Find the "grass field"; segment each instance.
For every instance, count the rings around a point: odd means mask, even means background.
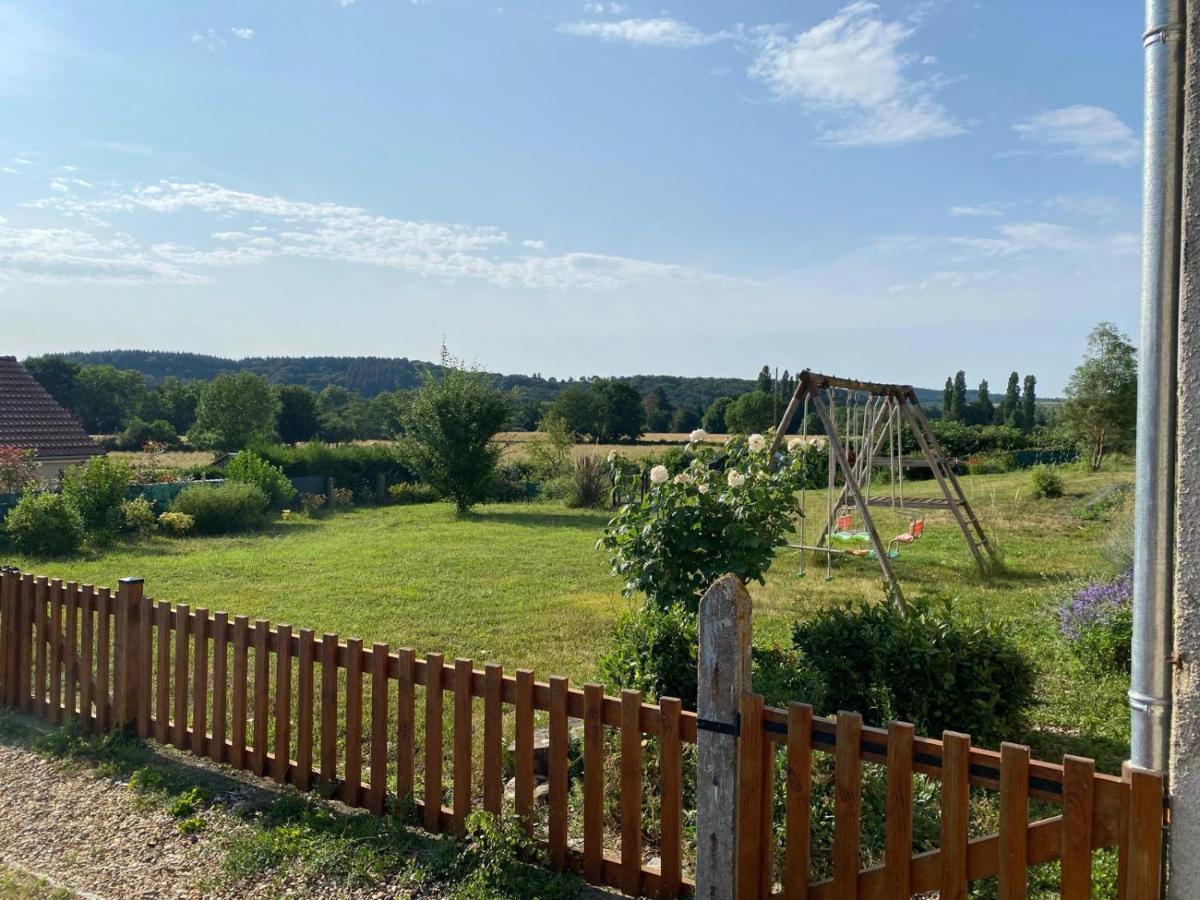
[[[615,617],[630,605],[594,543],[610,514],[541,503],[489,505],[461,518],[447,505],[363,508],[321,519],[294,518],[256,536],[120,542],[107,552],[56,562],[16,558],[7,561],[27,569],[82,582],[111,585],[121,576],[144,576],[148,592],[157,598],[351,636],[459,656],[584,679],[594,676],[595,660]],[[1082,499],[1108,484],[1132,478],[1126,469],[1097,473],[1065,472],[1067,496],[1054,500],[1032,499],[1027,472],[963,478],[964,487],[1005,560],[1005,572],[987,581],[978,578],[969,553],[947,511],[929,514],[924,537],[904,550],[894,566],[908,597],[936,595],[948,598],[971,616],[1000,619],[1042,665],[1043,704],[1036,713],[1035,745],[1044,753],[1077,752],[1095,756],[1106,769],[1119,765],[1127,738],[1122,679],[1106,683],[1084,674],[1056,637],[1054,608],[1074,586],[1112,573],[1099,551],[1107,526],[1074,515]],[[786,643],[793,620],[840,601],[883,596],[878,564],[868,560],[840,560],[826,582],[824,562],[810,563],[806,576],[797,576],[798,555],[782,551],[764,585],[754,585],[756,641]],[[826,504],[825,491],[808,492],[809,540],[813,540]],[[885,539],[902,531],[908,518],[881,509],[877,519]],[[933,482],[909,483],[907,496],[931,495]]]

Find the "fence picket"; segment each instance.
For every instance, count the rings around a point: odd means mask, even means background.
[[[758,899],[763,891],[761,860],[763,788],[762,765],[766,740],[763,731],[763,697],[746,693],[741,699],[738,772],[737,851],[737,894],[739,898]]]
[[[208,683],[208,635],[209,617],[207,608],[196,608],[193,625],[194,640],[192,690],[192,733],[191,750],[196,755],[203,755],[207,744],[207,704],[209,692]]]
[[[65,659],[65,685],[64,706],[68,717],[75,717],[78,713],[77,703],[78,693],[79,661],[77,644],[78,636],[79,588],[77,582],[68,582],[65,589],[65,633],[64,637]],[[1,672],[4,664],[0,664]],[[142,734],[148,735],[148,731]]]
[[[295,784],[302,791],[308,791],[312,784],[314,712],[314,700],[313,696],[314,682],[315,636],[311,629],[301,629],[299,633],[298,711],[297,718],[298,729],[297,746],[297,767]]]
[[[858,896],[858,886],[861,804],[861,714],[842,711],[838,713],[836,719],[834,855],[834,892],[839,899],[852,900]]]
[[[171,609],[168,601],[160,601],[156,607],[156,645],[157,649],[156,670],[156,686],[154,735],[158,742],[165,744],[169,739],[170,697],[170,661]],[[88,658],[81,664],[85,675],[90,669],[90,647],[87,651]],[[84,627],[87,635],[80,639],[85,648],[90,642],[90,627]],[[90,690],[82,702],[85,708],[89,704]],[[91,620],[90,612],[85,612],[85,626]]]
[[[363,640],[350,638],[346,643],[347,650],[344,773],[341,794],[342,800],[353,807],[361,804],[362,741],[363,651]]]
[[[549,701],[549,838],[551,866],[560,870],[565,868],[567,843],[567,803],[568,781],[567,777],[568,747],[567,697],[569,684],[567,678],[553,677],[549,681],[550,692]]]
[[[1092,859],[1092,837],[1094,765],[1092,760],[1068,755],[1064,757],[1063,792],[1063,814],[1061,860],[1061,900],[1089,900],[1091,893]]]
[[[35,637],[34,692],[33,711],[46,718],[48,708],[47,697],[47,675],[48,618],[47,614],[48,594],[48,579],[44,576],[38,576],[35,582],[34,609]]]
[[[1001,746],[1000,811],[998,849],[999,858],[997,882],[999,900],[1024,900],[1027,895],[1028,828],[1029,824],[1029,747],[1005,742]]]
[[[892,722],[888,724],[887,775],[887,790],[885,854],[887,897],[907,900],[911,895],[910,871],[913,843],[912,791],[914,727],[908,723]]]
[[[322,672],[321,691],[321,726],[320,747],[321,759],[320,772],[322,787],[327,791],[332,791],[337,781],[338,740],[337,731],[338,660],[339,642],[336,634],[325,633],[322,638],[321,657]]]
[[[461,834],[466,831],[466,820],[471,810],[472,723],[473,705],[471,686],[474,665],[470,659],[455,659],[454,674],[454,723],[453,746],[453,795],[452,799],[454,829]]]
[[[371,716],[369,809],[379,816],[384,812],[387,792],[387,775],[388,763],[387,748],[388,726],[388,688],[389,646],[385,643],[374,643],[371,652]]]
[[[641,696],[639,691],[623,690],[621,694],[621,748],[620,771],[621,888],[627,895],[638,896],[641,892],[641,819],[642,799]]]
[[[268,645],[270,636],[270,626],[268,621],[260,619],[255,621],[253,639],[254,661],[254,688],[252,708],[253,725],[252,736],[251,771],[263,777],[267,774],[269,695],[270,665]]]
[[[35,583],[33,575],[27,574],[21,580],[18,603],[18,629],[20,638],[17,648],[19,653],[17,687],[19,707],[23,712],[31,712],[33,708],[33,699],[31,691],[31,671],[33,644],[31,637],[35,615],[34,606]]]
[[[190,617],[189,606],[180,604],[175,609],[174,684],[174,717],[173,744],[180,749],[186,749],[185,738],[188,714],[188,676],[189,648],[188,644]]]
[[[291,625],[281,624],[276,627],[275,728],[273,778],[282,783],[286,781],[290,759],[291,733],[291,659]]]
[[[213,619],[212,700],[212,736],[209,746],[208,756],[219,763],[224,762],[226,758],[226,731],[228,688],[228,641],[229,629],[228,614],[223,611],[217,611]]]
[[[483,808],[494,816],[500,816],[502,812],[503,776],[502,770],[503,752],[503,666],[488,662],[485,666],[484,683],[484,720],[483,753],[484,779]]]
[[[941,815],[941,836],[940,840],[941,862],[940,900],[967,900],[967,865],[969,810],[969,773],[970,737],[964,734],[946,731],[943,736]]]
[[[671,900],[679,896],[681,881],[682,799],[682,771],[680,723],[682,705],[680,699],[663,697],[659,702],[662,730],[660,745],[660,875],[659,896]]]
[[[584,853],[584,876],[592,884],[600,883],[603,876],[604,769],[604,731],[603,714],[604,698],[602,685],[590,683],[584,685],[584,801],[583,805]]]
[[[249,619],[245,616],[235,616],[234,623],[232,704],[231,711],[231,733],[232,747],[230,753],[230,764],[239,769],[247,769],[247,703],[248,685]]]
[[[398,655],[397,730],[397,799],[414,798],[415,686],[415,651],[410,648],[402,648]]]
[[[532,833],[533,821],[533,721],[533,694],[534,674],[532,670],[520,669],[516,674],[515,746],[516,750],[515,777],[515,806],[523,826],[528,833]]]
[[[788,709],[786,843],[784,893],[788,900],[803,900],[807,899],[810,874],[811,809],[811,776],[812,706],[800,703],[790,703]]]
[[[426,656],[425,738],[424,820],[426,829],[435,834],[440,831],[440,817],[442,797],[443,745],[443,654],[431,653]]]
[[[137,719],[139,736],[146,738],[151,735],[151,711],[153,703],[152,697],[154,686],[152,675],[153,647],[152,639],[153,621],[153,601],[139,592],[137,602],[137,666],[136,673],[137,695]],[[73,684],[71,684],[68,709],[74,713]],[[73,597],[74,591],[73,583],[68,589]],[[67,642],[73,649],[73,635]],[[72,631],[72,625],[68,623],[68,631]]]
[[[111,630],[112,595],[110,589],[102,587],[99,591],[97,617],[97,650],[96,679],[94,684],[96,708],[96,727],[102,731],[107,730],[110,725],[112,707],[110,690]]]
[[[62,722],[62,644],[62,620],[63,616],[62,603],[63,586],[61,580],[55,578],[49,584],[50,613],[49,624],[49,703],[50,721],[56,724]]]
[[[1126,869],[1127,880],[1126,895],[1130,898],[1155,898],[1160,897],[1162,868],[1163,776],[1159,773],[1131,767],[1125,776],[1129,787],[1127,854],[1128,858]]]

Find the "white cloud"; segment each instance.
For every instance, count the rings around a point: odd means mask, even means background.
[[[604,41],[623,41],[632,44],[684,49],[712,44],[732,36],[730,32],[705,33],[685,22],[671,18],[627,19],[615,21],[579,21],[560,25],[558,31],[577,36],[596,37]]]
[[[257,264],[280,256],[389,267],[420,276],[446,280],[475,279],[508,288],[612,290],[647,283],[693,284],[734,281],[678,265],[586,252],[547,256],[539,253],[541,241],[523,241],[523,254],[505,232],[493,226],[404,220],[332,203],[315,203],[233,190],[216,184],[167,181],[117,191],[97,198],[63,194],[23,204],[124,235],[120,242],[107,244],[88,232],[64,228],[38,259],[49,269],[56,249],[64,257],[63,279],[82,268],[75,261],[86,257],[89,277],[109,247],[108,268],[149,280],[157,276],[180,284],[207,281],[213,268]],[[224,227],[208,230],[209,246],[138,240],[116,229],[115,220],[125,229],[130,218],[140,220],[148,236],[162,232],[161,216],[173,216],[172,232],[197,218]],[[0,277],[16,277],[0,252]],[[61,245],[77,239],[88,252],[67,251]]]
[[[354,4],[355,0],[333,0],[336,4],[343,8],[346,8]]]
[[[598,0],[589,0],[583,4],[584,10],[589,13],[596,14],[608,13],[614,15],[618,15],[626,9],[625,5],[617,2],[598,2]]]
[[[18,169],[6,166],[2,166],[4,167],[0,167],[0,172],[8,174],[16,175],[20,173]]]
[[[25,166],[32,166],[33,162],[27,158],[19,157],[13,157],[10,161],[16,165]]]
[[[1075,229],[1060,224],[1036,221],[1006,224],[998,227],[996,237],[953,237],[949,239],[951,243],[977,251],[987,256],[1010,256],[1043,250],[1056,251],[1072,251],[1085,249],[1087,245],[1084,239]]]
[[[60,193],[69,193],[70,189],[69,185],[62,180],[55,178],[50,183],[51,190]]]
[[[254,29],[250,27],[231,27],[230,31],[236,38],[248,41],[253,39],[255,35]]]
[[[521,243],[524,248],[534,250],[544,250],[546,245],[544,240],[536,240],[529,239],[521,241]]]
[[[1003,215],[1001,204],[993,202],[973,205],[964,205],[954,206],[950,208],[951,215],[963,217],[998,217]]]
[[[1130,166],[1137,162],[1141,152],[1140,141],[1133,131],[1118,118],[1116,114],[1106,108],[1086,105],[1074,105],[1033,115],[1013,125],[1014,130],[1025,139],[1091,163]]]
[[[842,146],[887,145],[956,135],[965,131],[933,97],[934,80],[911,80],[904,71],[918,58],[900,51],[903,44],[915,33],[912,25],[882,20],[874,3],[856,2],[841,9],[836,15],[793,37],[774,29],[759,29],[757,54],[747,73],[765,84],[778,99],[797,101],[809,112],[833,122],[823,130],[823,138],[830,143]]]
[[[191,43],[205,47],[210,53],[215,51],[226,44],[225,39],[219,35],[215,29],[211,28],[207,28],[202,31],[193,32],[191,36]]]

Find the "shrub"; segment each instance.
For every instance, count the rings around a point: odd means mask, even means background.
[[[1062,478],[1052,467],[1040,465],[1034,467],[1032,471],[1032,492],[1034,497],[1041,498],[1057,498],[1063,496],[1064,490]]]
[[[237,454],[227,465],[225,470],[226,478],[233,482],[253,485],[259,488],[268,498],[272,507],[277,509],[281,508],[295,497],[297,492],[281,468],[266,461],[252,451],[244,451]]]
[[[912,722],[921,733],[937,735],[947,728],[964,731],[989,744],[1021,734],[1035,699],[1036,669],[1015,643],[991,623],[971,624],[954,612],[949,603],[911,602],[907,615],[892,604],[860,604],[831,609],[793,627],[793,641],[802,665],[810,667],[820,680],[824,713],[845,709],[860,711],[872,725],[896,719]]]
[[[1060,611],[1059,630],[1077,656],[1089,667],[1100,672],[1129,672],[1131,664],[1132,618],[1132,570],[1110,582],[1090,584],[1073,595]]]
[[[195,526],[195,519],[190,515],[184,513],[168,511],[160,515],[158,519],[159,526],[173,535],[181,536],[191,533]]]
[[[599,456],[591,454],[576,459],[571,470],[569,491],[566,499],[567,505],[573,508],[597,508],[607,503],[611,490],[611,476],[608,468]]]
[[[102,538],[116,532],[122,524],[122,504],[133,481],[133,471],[129,465],[101,456],[92,459],[84,465],[72,467],[65,473],[63,483],[63,498],[80,513],[86,531],[92,538]]]
[[[436,502],[439,498],[437,492],[430,486],[418,483],[399,483],[389,487],[388,491],[391,502],[401,505],[410,505]]]
[[[134,451],[141,450],[147,443],[158,443],[170,446],[178,443],[178,435],[173,425],[165,420],[156,420],[151,423],[136,417],[131,419],[126,427],[117,437],[117,445],[119,449]]]
[[[597,661],[601,680],[611,688],[639,690],[649,698],[678,697],[688,709],[694,709],[697,689],[697,665],[698,625],[696,616],[681,605],[676,605],[663,610],[647,604],[635,611],[625,613],[615,623],[607,649]]]
[[[186,514],[193,518],[195,531],[201,534],[211,535],[253,530],[263,527],[267,522],[270,503],[266,494],[256,486],[237,482],[227,482],[216,486],[193,486],[184,489],[172,504],[171,511]]]
[[[68,555],[77,551],[82,544],[84,536],[83,521],[78,511],[59,494],[40,492],[31,492],[24,495],[14,508],[10,510],[5,520],[5,530],[18,550],[35,556],[48,557]]]
[[[301,495],[300,500],[301,509],[306,514],[310,516],[314,516],[318,513],[326,506],[327,500],[324,494],[305,493]]]
[[[0,493],[17,493],[33,482],[40,464],[35,450],[5,445],[0,447]]]
[[[778,547],[785,544],[799,506],[798,489],[805,475],[805,450],[800,444],[789,449],[777,467],[768,456],[766,436],[732,439],[718,460],[720,449],[706,444],[689,444],[690,462],[672,477],[666,465],[657,465],[650,473],[651,486],[642,500],[624,504],[605,530],[599,544],[608,551],[613,573],[623,578],[626,595],[642,592],[662,610],[681,602],[694,612],[703,591],[722,574],[731,573],[746,581],[762,581]],[[622,495],[637,497],[636,489],[622,487]]]
[[[276,445],[257,448],[256,454],[271,464],[280,467],[288,477],[316,476],[333,477],[338,483],[351,484],[361,482],[373,485],[381,473],[388,483],[415,480],[415,473],[402,454],[399,447],[393,444],[370,444],[332,445],[319,442],[310,442],[300,446],[290,447]]]
[[[354,505],[354,494],[352,490],[347,488],[337,488],[335,487],[332,492],[332,501],[330,504],[332,508],[348,508]]]
[[[519,460],[498,466],[493,484],[492,493],[493,499],[503,502],[519,502],[527,499],[527,485],[534,480],[534,471],[531,463],[523,460]]]
[[[1007,452],[989,452],[967,457],[967,469],[969,473],[975,475],[998,474],[1010,471],[1015,467],[1015,458],[1013,453]]]
[[[125,529],[137,532],[141,536],[147,536],[155,530],[156,520],[152,505],[145,497],[140,497],[124,501],[121,506],[121,513],[123,525]]]

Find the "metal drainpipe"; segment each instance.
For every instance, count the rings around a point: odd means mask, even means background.
[[[1178,298],[1180,253],[1183,51],[1183,0],[1146,0],[1142,284],[1135,487],[1134,610],[1131,691],[1131,761],[1136,766],[1166,771],[1168,759],[1171,687],[1172,607],[1174,552]]]

